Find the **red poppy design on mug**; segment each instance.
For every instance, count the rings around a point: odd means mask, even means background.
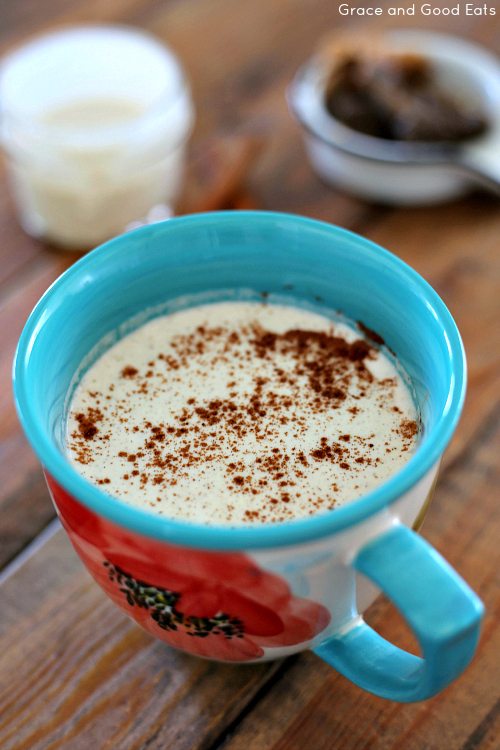
[[[321,604],[293,595],[286,581],[278,575],[262,569],[248,555],[233,552],[221,553],[182,548],[137,535],[103,519],[76,502],[48,476],[48,481],[65,527],[75,548],[96,580],[114,601],[148,631],[169,644],[192,654],[227,661],[245,661],[257,659],[264,655],[264,648],[288,647],[308,642],[325,629],[330,620],[330,613]]]

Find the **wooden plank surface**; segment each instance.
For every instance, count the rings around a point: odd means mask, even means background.
[[[23,750],[71,748],[87,750],[91,747],[128,750],[142,747],[187,750],[209,747],[280,666],[278,662],[240,668],[192,658],[166,647],[141,630],[109,601],[83,569],[63,532],[59,530],[23,567],[3,584],[1,593],[2,613],[0,672],[3,676],[0,692],[0,747],[4,750]]]
[[[184,3],[171,2],[160,5],[144,0],[116,0],[105,4],[94,2],[81,7],[74,3],[44,2],[43,19],[38,16],[37,5],[26,0],[4,9],[1,41],[3,50],[38,29],[71,22],[110,21],[136,23],[170,41],[182,57],[191,79],[198,113],[194,146],[210,134],[243,130],[258,131],[265,139],[265,146],[250,175],[249,182],[262,207],[296,212],[337,223],[368,234],[373,223],[382,232],[386,218],[390,229],[379,238],[399,254],[404,254],[411,223],[418,228],[437,226],[428,251],[446,242],[450,221],[441,223],[439,209],[400,212],[371,206],[325,187],[313,174],[304,157],[299,130],[287,112],[284,91],[295,70],[326,31],[340,23],[335,5],[318,0],[267,3],[239,0],[237,14],[229,0],[190,0]],[[10,365],[18,336],[29,311],[42,292],[71,261],[73,256],[52,251],[23,234],[15,220],[11,201],[5,190],[0,190],[0,316],[5,323],[0,332],[0,382],[6,385],[0,391],[0,475],[8,477],[8,482],[0,487],[0,512],[5,511],[5,523],[0,525],[0,565],[8,561],[41,529],[53,513],[39,472],[17,424],[10,393]],[[456,17],[449,23],[440,18],[432,19],[432,28],[443,28],[494,44],[498,41],[498,24],[482,17]],[[484,199],[475,204],[467,202],[473,234],[480,225]],[[494,373],[481,371],[481,389],[492,390]],[[499,219],[495,202],[491,204],[491,237],[497,231]],[[19,497],[31,492],[31,514],[15,494],[19,489]],[[400,25],[416,25],[412,17],[401,19]],[[391,221],[398,226],[400,235],[391,236]],[[457,253],[451,242],[446,253]],[[476,411],[470,410],[472,430]],[[451,206],[451,216],[462,215]],[[404,256],[413,263],[412,250]],[[351,21],[342,19],[343,24],[351,27]],[[425,264],[416,267],[425,274]],[[469,242],[466,232],[460,239]],[[487,337],[479,337],[479,347]]]
[[[500,210],[498,202],[480,194],[443,207],[397,210],[368,205],[324,186],[313,174],[305,159],[300,134],[288,113],[283,92],[296,69],[324,33],[333,27],[354,30],[372,26],[338,16],[337,4],[320,0],[167,0],[90,0],[85,4],[70,0],[22,0],[12,3],[0,3],[0,51],[5,51],[24,37],[54,25],[91,21],[133,23],[165,38],[182,57],[191,80],[198,113],[192,154],[214,135],[220,140],[233,133],[257,133],[264,144],[247,177],[252,196],[243,195],[239,204],[295,212],[338,223],[365,234],[404,258],[435,286],[457,319],[468,353],[470,382],[464,417],[445,459],[444,469],[423,533],[460,571],[485,600],[488,612],[479,654],[464,676],[443,694],[422,704],[399,706],[364,694],[309,653],[280,664],[228,667],[195,660],[172,651],[140,631],[107,601],[80,565],[62,532],[36,541],[53,514],[41,473],[18,425],[10,394],[10,367],[15,344],[27,314],[45,288],[73,260],[71,256],[55,252],[26,236],[17,225],[2,170],[0,181],[0,567],[14,560],[0,584],[0,747],[9,750],[116,748],[208,748],[272,750],[390,748],[394,750],[492,750],[500,744],[498,681],[500,674],[498,548],[499,525],[495,460],[498,454],[498,347],[494,347],[499,309]],[[500,46],[500,17],[431,18],[425,26],[467,36],[497,50]],[[380,599],[369,612],[369,622],[400,645],[408,647],[412,640],[400,618],[386,601]],[[423,26],[422,18],[399,18],[397,26]],[[31,543],[23,565],[15,559]]]

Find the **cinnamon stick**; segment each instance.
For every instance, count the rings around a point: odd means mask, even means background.
[[[204,212],[232,207],[233,202],[237,202],[236,208],[256,207],[255,200],[242,191],[242,185],[249,170],[262,148],[262,139],[252,136],[235,136],[228,138],[213,140],[201,144],[193,155],[187,177],[185,190],[176,210],[176,214]]]

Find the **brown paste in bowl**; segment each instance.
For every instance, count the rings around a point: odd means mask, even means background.
[[[326,86],[325,101],[328,112],[342,123],[355,130],[368,135],[388,140],[430,142],[456,142],[483,134],[489,125],[483,113],[474,111],[473,106],[454,98],[452,92],[444,90],[430,62],[422,56],[414,54],[379,54],[372,55],[352,50],[337,57],[330,72]]]

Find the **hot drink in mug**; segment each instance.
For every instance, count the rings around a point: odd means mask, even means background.
[[[186,652],[222,661],[245,662],[279,658],[309,648],[358,685],[378,695],[398,701],[422,700],[440,691],[463,671],[475,652],[483,610],[479,599],[449,566],[414,530],[422,520],[443,452],[456,427],[465,394],[465,358],[459,334],[445,305],[425,281],[396,257],[363,238],[333,226],[290,215],[261,212],[233,212],[189,216],[145,227],[114,239],[77,262],[46,293],[29,318],[19,342],[14,371],[17,407],[26,433],[42,463],[56,508],[78,555],[111,599],[153,635]],[[387,642],[365,623],[361,614],[377,595],[369,579],[389,596],[407,620],[419,641],[422,656],[412,655]]]

